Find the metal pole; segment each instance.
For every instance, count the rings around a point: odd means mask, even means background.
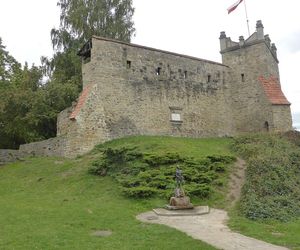
[[[248,17],[246,4],[246,0],[244,0],[244,4],[246,17],[247,26],[248,32],[248,36],[250,36],[249,21]]]

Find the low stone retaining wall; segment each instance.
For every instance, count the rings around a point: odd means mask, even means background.
[[[62,137],[54,137],[56,138],[52,138],[42,141],[36,142],[20,145],[20,147],[19,151],[23,153],[23,154],[37,156],[65,156],[64,154],[64,150],[66,143],[66,138]]]
[[[36,142],[20,145],[20,146],[19,150],[5,149],[0,149],[0,165],[3,165],[7,163],[14,162],[28,156],[58,156],[65,157],[65,152],[66,138],[62,137],[54,137],[56,138],[52,138],[42,141]]]
[[[6,149],[0,149],[0,165],[3,165],[7,163],[14,162],[23,158],[25,155],[24,153],[18,150]]]

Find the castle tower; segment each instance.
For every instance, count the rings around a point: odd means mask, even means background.
[[[256,24],[256,31],[250,37],[245,40],[243,36],[239,36],[239,42],[233,42],[229,36],[228,38],[223,30],[220,36],[220,43],[222,59],[223,64],[228,65],[230,69],[226,79],[229,83],[230,87],[228,92],[233,112],[237,132],[262,131],[266,130],[277,131],[286,131],[292,129],[292,122],[290,108],[290,104],[281,91],[277,53],[276,45],[271,43],[269,36],[264,34],[264,27],[260,19]]]

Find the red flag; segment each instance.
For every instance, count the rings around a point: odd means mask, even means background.
[[[238,6],[243,0],[239,0],[227,9],[228,10],[228,14],[229,14],[237,8]]]

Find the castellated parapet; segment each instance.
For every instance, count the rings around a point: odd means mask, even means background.
[[[245,40],[241,35],[238,42],[233,41],[222,31],[220,37],[222,63],[219,63],[142,46],[94,36],[78,53],[82,58],[83,90],[77,104],[61,112],[58,117],[58,127],[57,140],[63,141],[60,151],[60,155],[71,157],[84,153],[92,149],[96,144],[117,138],[133,135],[162,135],[188,137],[216,137],[231,136],[244,132],[267,131],[286,131],[292,129],[290,104],[283,95],[280,85],[276,47],[264,33],[262,22],[258,20],[255,33]],[[31,147],[23,145],[21,149],[25,151]],[[58,144],[54,145],[56,153]]]

